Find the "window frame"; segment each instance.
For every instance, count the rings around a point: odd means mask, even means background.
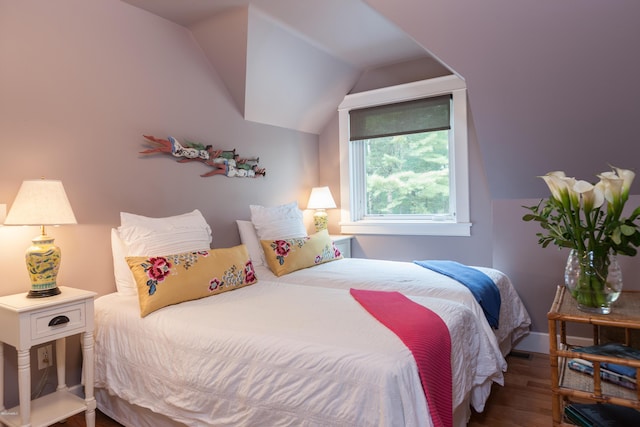
[[[467,115],[467,94],[465,81],[454,75],[450,75],[436,78],[347,95],[338,107],[339,119],[340,182],[341,202],[341,232],[347,234],[470,236],[471,223],[469,218],[469,179]],[[349,121],[349,110],[448,94],[452,95],[450,154],[451,197],[455,204],[455,217],[451,220],[405,219],[391,215],[384,218],[365,218],[353,198],[357,184],[364,188],[364,176],[359,177],[352,173],[351,161],[364,161],[357,157],[350,142]]]

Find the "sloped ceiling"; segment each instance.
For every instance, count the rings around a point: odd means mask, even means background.
[[[239,110],[247,120],[318,134],[334,114],[343,97],[351,90],[361,74],[374,68],[405,61],[430,57],[428,53],[404,33],[360,0],[180,0],[124,0],[125,2],[149,11],[190,29],[215,69],[220,74]]]
[[[237,55],[235,65],[244,65],[244,87],[234,74],[234,70],[243,69],[227,62],[236,55],[215,39],[226,40],[225,34],[220,34],[219,16],[193,26],[192,31],[216,68],[224,70],[223,79],[233,84],[232,95],[247,120],[318,134],[341,100],[355,82],[359,73],[355,67],[331,55],[292,33],[259,9],[249,6],[225,14],[246,15],[244,40],[246,44],[244,59]]]

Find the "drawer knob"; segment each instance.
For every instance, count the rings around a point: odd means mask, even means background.
[[[57,316],[50,320],[49,324],[47,325],[51,326],[55,326],[64,324],[69,322],[69,318],[67,316],[61,315],[59,316]]]

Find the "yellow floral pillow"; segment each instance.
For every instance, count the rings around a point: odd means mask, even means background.
[[[126,257],[127,262],[133,274],[137,286],[141,317],[166,306],[205,297],[240,288],[257,282],[257,278],[247,250],[243,244],[230,248],[216,249],[182,253],[164,256]]]
[[[261,244],[264,252],[267,263],[272,272],[278,277],[297,270],[343,258],[340,252],[334,245],[326,229],[315,234],[307,237],[276,240],[261,240]]]

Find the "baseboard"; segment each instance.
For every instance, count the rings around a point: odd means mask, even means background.
[[[531,332],[519,340],[515,345],[514,350],[525,352],[532,352],[545,354],[549,354],[549,334],[547,333]],[[582,337],[567,337],[568,341],[579,346],[588,346],[593,344],[593,339]]]

